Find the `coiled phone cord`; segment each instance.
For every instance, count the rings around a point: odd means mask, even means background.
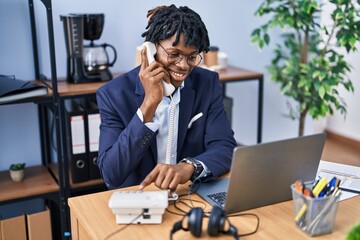
[[[165,163],[167,164],[171,164],[171,154],[173,139],[174,128],[175,120],[174,122],[175,116],[175,111],[176,105],[172,100],[173,100],[171,96],[170,95],[171,101],[170,107],[169,118],[169,126],[168,133],[166,150],[166,154]]]

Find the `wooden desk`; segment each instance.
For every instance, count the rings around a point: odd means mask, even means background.
[[[84,239],[104,239],[112,233],[125,226],[116,224],[114,215],[108,205],[108,201],[111,195],[114,190],[67,199],[71,214],[71,232],[73,240]],[[260,221],[260,226],[258,232],[253,235],[240,238],[243,239],[314,239],[309,237],[295,226],[294,220],[293,205],[293,201],[287,201],[282,203],[276,204],[247,211],[246,212],[258,214]],[[174,223],[182,219],[182,217],[165,211],[162,224],[144,225],[130,225],[122,231],[114,235],[110,239],[140,239],[153,240],[169,239],[170,233]],[[332,234],[329,234],[316,237],[317,240],[322,239],[343,239],[346,233],[354,224],[360,220],[360,196],[343,201],[339,203],[335,226]],[[231,217],[230,220],[233,225],[237,227],[240,234],[252,231],[256,223],[255,218],[251,217]],[[173,236],[173,240],[182,239],[197,239],[189,232],[181,231],[176,232]],[[202,230],[202,239],[208,239],[207,228],[208,218],[204,218]],[[187,185],[183,185],[177,190],[178,194],[187,193]],[[218,239],[234,239],[229,235],[221,235]],[[176,211],[173,205],[169,205],[168,210]],[[197,195],[192,195],[192,199],[201,200]],[[180,207],[187,211],[190,209],[181,204]],[[206,203],[206,211],[210,212],[211,208]],[[153,186],[149,186],[146,190],[157,189]],[[137,189],[137,187],[126,188],[129,189]],[[195,206],[203,206],[196,203]]]
[[[254,80],[259,82],[258,89],[258,101],[257,132],[257,143],[261,143],[262,139],[263,98],[263,74],[261,73],[246,69],[232,66],[227,67],[229,68],[219,71],[219,78],[223,88],[223,96],[225,96],[226,90],[226,84],[235,82],[252,81]],[[97,89],[107,82],[84,83],[78,84],[72,84],[65,81],[58,81],[58,92],[59,96],[64,97],[68,97],[74,95],[83,95],[95,93]],[[50,88],[49,95],[51,95],[51,90],[52,86],[50,81],[46,81],[45,84]],[[121,73],[115,74],[113,75],[117,76],[121,74]]]

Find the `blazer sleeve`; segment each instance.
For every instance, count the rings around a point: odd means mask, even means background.
[[[127,102],[127,106],[123,106],[126,101],[123,101],[125,97],[118,93],[113,93],[111,87],[105,89],[100,87],[97,91],[97,98],[101,119],[100,130],[98,166],[99,166],[103,179],[109,188],[116,188],[124,185],[124,181],[128,181],[128,185],[134,185],[142,179],[153,166],[152,160],[146,164],[149,166],[139,167],[141,160],[147,152],[152,142],[156,140],[156,134],[146,127],[136,114],[137,104]],[[135,178],[129,181],[129,176]]]

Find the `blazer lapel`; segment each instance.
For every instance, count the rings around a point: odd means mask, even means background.
[[[188,78],[183,89],[181,91],[181,97],[179,109],[179,119],[178,140],[178,147],[177,145],[178,159],[179,159],[181,152],[182,147],[184,143],[187,131],[187,128],[192,116],[191,115],[193,111],[193,107],[195,95],[194,89],[193,91],[192,86],[190,79]]]

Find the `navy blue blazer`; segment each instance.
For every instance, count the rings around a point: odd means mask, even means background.
[[[157,132],[152,132],[139,118],[136,113],[144,98],[144,90],[138,75],[140,68],[138,67],[129,72],[115,78],[97,90],[97,100],[101,117],[98,164],[104,181],[110,189],[138,185],[157,164],[157,153],[156,138]],[[212,171],[213,177],[217,177],[229,171],[233,152],[236,142],[224,109],[222,91],[218,74],[196,66],[186,79],[184,87],[181,91],[181,98],[179,109],[177,162],[186,157],[193,157],[203,162]],[[190,120],[201,111],[203,115],[188,128]]]

